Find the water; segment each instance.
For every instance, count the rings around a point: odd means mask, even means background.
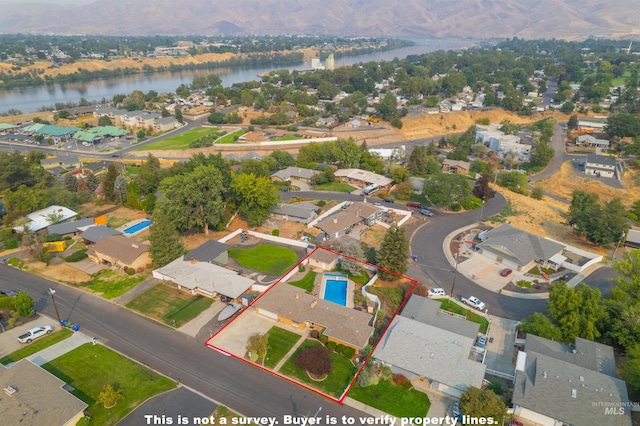
[[[150,220],[143,220],[137,224],[127,228],[123,230],[123,233],[128,235],[132,235],[150,226],[151,222]]]
[[[325,283],[325,290],[323,299],[346,307],[347,301],[347,293],[348,281],[334,280],[327,279]]]
[[[142,74],[118,78],[82,82],[0,90],[0,112],[16,108],[24,113],[33,112],[44,106],[48,107],[58,103],[77,102],[82,98],[91,101],[98,101],[104,98],[110,100],[115,94],[127,94],[135,90],[146,92],[153,90],[159,93],[172,92],[181,84],[190,84],[195,76],[206,76],[213,73],[219,75],[224,86],[228,87],[234,84],[258,79],[258,74],[283,68],[283,66],[262,66],[248,66],[226,67],[209,70],[189,70],[155,73],[147,75]],[[415,46],[368,54],[335,58],[335,66],[351,65],[355,63],[365,63],[371,61],[389,61],[395,58],[402,59],[410,55],[418,55],[440,50],[456,49],[474,44],[474,40],[444,40],[414,39]],[[309,64],[302,63],[288,67],[290,69],[308,67]]]

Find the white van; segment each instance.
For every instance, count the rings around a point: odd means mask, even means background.
[[[428,291],[428,296],[429,298],[440,297],[445,297],[446,295],[446,293],[444,289],[440,288],[433,288]]]

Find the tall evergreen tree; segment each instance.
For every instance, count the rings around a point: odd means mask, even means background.
[[[67,190],[75,194],[78,190],[78,183],[77,179],[71,172],[67,172],[64,179],[64,184]]]
[[[115,183],[117,178],[119,174],[117,169],[114,164],[110,164],[106,172],[102,181],[102,188],[105,200],[112,202],[116,200],[118,196],[115,190]]]
[[[153,266],[155,268],[161,267],[169,263],[184,253],[184,247],[178,232],[166,218],[161,214],[155,214],[150,229],[150,234],[149,239],[151,244],[149,250]]]
[[[86,182],[89,192],[94,193],[100,183],[100,180],[90,171],[88,171],[85,176],[86,176]]]
[[[377,256],[378,266],[396,274],[404,274],[408,267],[407,260],[409,252],[409,241],[407,237],[405,229],[393,225],[386,233]],[[383,279],[392,280],[398,278],[393,274],[385,272],[379,273]]]

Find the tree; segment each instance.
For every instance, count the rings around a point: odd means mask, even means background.
[[[276,170],[281,170],[291,166],[295,165],[295,160],[289,152],[276,150],[272,152],[269,156],[275,159],[276,163]]]
[[[477,181],[472,191],[472,195],[478,198],[482,199],[486,201],[495,197],[496,191],[491,188],[489,184],[489,180],[487,176],[483,175]]]
[[[212,124],[223,124],[225,120],[225,117],[223,113],[218,112],[214,111],[215,112],[211,112],[207,119],[208,122]]]
[[[608,117],[604,130],[610,138],[617,137],[619,138],[640,136],[640,119],[630,113],[625,112]]]
[[[526,175],[515,171],[509,172],[501,172],[498,174],[497,183],[501,186],[507,188],[512,191],[524,195],[528,195],[528,179]]]
[[[578,116],[575,114],[574,114],[570,116],[567,124],[568,128],[573,129],[577,128],[578,124]]]
[[[156,192],[160,183],[165,175],[165,173],[162,169],[159,160],[150,153],[149,153],[146,160],[142,164],[139,170],[137,178],[138,187],[141,194],[148,194]]]
[[[518,327],[519,330],[524,333],[531,334],[548,339],[560,341],[562,340],[562,334],[560,329],[555,325],[552,322],[547,316],[539,312],[536,312],[531,315],[523,319]]]
[[[625,380],[629,389],[631,398],[636,397],[640,394],[640,343],[637,343],[627,350],[627,359],[620,367],[620,372],[623,380]]]
[[[396,185],[396,193],[398,198],[402,200],[408,200],[414,192],[414,188],[412,183],[408,181],[403,182]]]
[[[593,340],[601,335],[597,326],[604,317],[604,309],[600,301],[600,291],[596,288],[591,288],[582,282],[578,287],[569,288],[564,281],[560,281],[553,284],[549,287],[549,293],[548,310],[549,314],[558,325],[562,333],[563,340],[567,343],[573,342],[576,336],[589,340]]]
[[[98,126],[112,126],[113,124],[113,123],[109,116],[104,115],[98,118]]]
[[[64,180],[64,184],[67,190],[74,193],[78,192],[78,181],[76,177],[70,172],[66,172]]]
[[[443,173],[440,173],[425,181],[423,193],[432,203],[446,208],[450,208],[470,196],[472,192],[471,186],[468,181],[463,175]]]
[[[123,398],[122,392],[120,389],[116,390],[110,385],[106,385],[104,388],[104,391],[100,392],[98,400],[100,402],[103,404],[104,408],[110,408],[116,405],[119,400]]]
[[[219,170],[214,166],[198,166],[191,172],[167,178],[160,184],[160,192],[164,195],[156,202],[156,210],[160,211],[177,230],[182,232],[187,231],[194,227],[199,227],[207,234],[210,227],[216,227],[220,221],[223,209],[222,196],[223,191],[222,178]]]
[[[150,243],[149,252],[152,262],[154,268],[158,268],[164,266],[179,257],[184,253],[185,249],[178,232],[174,226],[158,211],[153,217],[152,224],[149,229],[150,233],[149,238]]]
[[[399,183],[403,182],[408,179],[411,175],[408,169],[404,167],[400,166],[391,170],[391,176],[396,183]]]
[[[106,172],[102,181],[102,188],[104,197],[108,201],[115,201],[117,197],[117,193],[115,191],[115,182],[119,174],[118,170],[114,164],[110,164],[108,167]]]
[[[632,250],[624,253],[622,259],[618,261],[614,261],[612,265],[613,269],[620,275],[616,280],[617,287],[626,293],[627,297],[640,302],[640,250]]]
[[[120,202],[124,203],[128,185],[129,185],[129,179],[123,175],[118,175],[114,183],[114,190]],[[137,199],[137,193],[136,196]]]
[[[471,387],[460,397],[460,410],[463,415],[468,415],[474,417],[489,419],[493,419],[492,424],[499,425],[503,424],[507,414],[507,407],[500,397],[490,390],[482,390],[475,387]]]
[[[404,228],[400,228],[395,225],[388,229],[384,237],[379,251],[377,256],[378,266],[393,273],[401,275],[405,273],[408,267],[407,262],[409,251],[409,241]],[[380,275],[383,279],[392,280],[398,279],[396,275],[386,272],[380,272]]]
[[[266,333],[264,334],[255,333],[250,336],[247,343],[246,348],[250,355],[250,359],[254,362],[260,360],[261,362],[265,359],[268,349],[268,336]]]
[[[177,121],[182,124],[183,123],[184,123],[183,115],[180,108],[175,108],[174,111],[174,115]]]
[[[410,172],[412,176],[424,176],[426,173],[426,169],[428,160],[427,149],[423,146],[416,146],[410,154],[409,159],[407,163],[407,167]]]
[[[166,118],[170,116],[171,115],[169,111],[163,106],[160,113],[162,118]]]
[[[232,176],[231,187],[239,212],[247,219],[249,226],[260,226],[269,216],[273,207],[278,203],[279,199],[278,195],[274,191],[274,187],[269,178],[265,177],[257,177],[253,174],[237,174]]]
[[[294,364],[300,368],[317,377],[323,377],[329,374],[332,369],[332,362],[330,352],[325,346],[316,346],[308,347],[301,350],[294,360]]]
[[[345,257],[340,257],[340,261],[341,269],[353,275],[357,276],[361,273],[362,269],[362,263]],[[355,242],[348,245],[343,249],[342,253],[346,256],[357,259],[361,260],[365,259],[365,255],[363,250],[360,244]]]
[[[15,308],[19,316],[24,318],[28,318],[34,315],[34,303],[32,299],[26,291],[20,291],[15,297]]]
[[[89,192],[94,193],[100,183],[99,179],[90,171],[88,171],[86,175],[86,182]]]
[[[391,92],[387,92],[380,102],[376,106],[377,111],[383,119],[389,121],[393,118],[397,116],[397,99],[395,95]]]
[[[544,190],[539,186],[535,186],[531,192],[530,196],[535,199],[538,200],[542,200],[544,196]]]
[[[574,103],[570,101],[567,101],[563,103],[564,104],[560,107],[560,111],[565,114],[569,114],[575,110],[575,105]]]

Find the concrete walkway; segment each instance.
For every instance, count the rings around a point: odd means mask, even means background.
[[[92,338],[80,332],[75,332],[72,336],[66,339],[40,351],[25,358],[40,366],[51,361],[84,344],[91,342]]]
[[[147,290],[160,282],[157,278],[150,278],[145,281],[132,289],[115,300],[115,303],[119,305],[125,305],[137,296],[143,293]]]
[[[203,311],[196,317],[185,324],[179,328],[177,330],[190,336],[195,337],[205,325],[207,325],[211,320],[215,318],[217,319],[217,315],[225,308],[226,304],[218,301],[214,301],[210,307]]]
[[[309,336],[308,330],[306,333],[302,334],[300,338],[296,343],[284,356],[279,362],[273,369],[274,372],[278,372],[279,370],[284,364],[293,354],[300,346]]]

